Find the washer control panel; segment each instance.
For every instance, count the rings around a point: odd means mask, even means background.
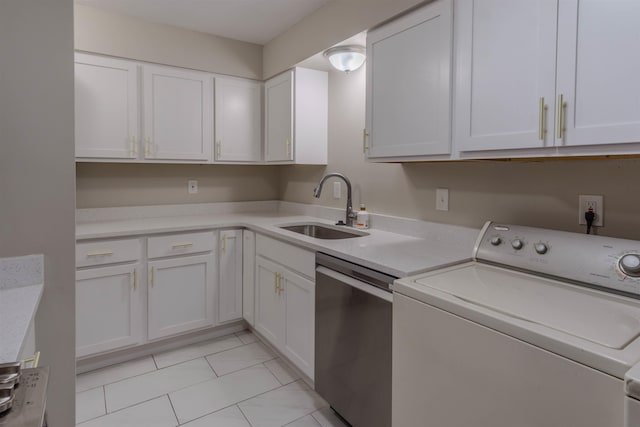
[[[474,256],[476,260],[500,264],[505,266],[579,282],[631,294],[640,298],[640,241],[613,238],[514,225],[507,225],[488,222],[483,229],[474,249]]]

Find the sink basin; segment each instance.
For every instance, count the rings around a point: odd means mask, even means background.
[[[328,226],[319,224],[306,223],[304,224],[297,224],[285,226],[281,226],[282,229],[305,235],[311,237],[321,239],[345,239],[359,237],[367,235],[369,233],[354,230]]]

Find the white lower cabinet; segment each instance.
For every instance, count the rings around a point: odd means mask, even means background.
[[[153,261],[148,262],[148,339],[156,339],[214,325],[215,265],[215,260],[212,254],[200,255]]]
[[[242,230],[224,230],[219,232],[219,285],[217,303],[218,301],[218,322],[222,323],[225,322],[242,319],[243,315],[243,234]]]
[[[314,330],[315,308],[315,283],[311,280],[300,275],[282,265],[267,259],[259,255],[256,259],[255,290],[255,329],[277,348],[295,365],[310,378],[314,379]]]
[[[102,267],[76,271],[76,356],[80,357],[135,345],[142,341],[142,323],[140,313],[141,303],[140,263]]]
[[[255,326],[255,271],[256,253],[255,232],[248,230],[243,230],[243,246],[242,251],[243,259],[242,263],[243,271],[242,277],[243,309],[243,319],[248,322],[251,326]]]

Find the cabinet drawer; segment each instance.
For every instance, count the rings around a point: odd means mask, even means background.
[[[256,235],[256,254],[277,262],[310,278],[314,278],[315,274],[315,252],[306,250],[296,246],[281,242],[281,241],[260,235]]]
[[[140,258],[141,248],[139,239],[127,239],[125,240],[113,240],[85,243],[80,243],[76,245],[76,267],[82,267],[136,261]]]
[[[147,243],[147,248],[148,258],[156,258],[195,253],[212,251],[216,242],[213,230],[208,232],[185,233],[153,237],[149,237]]]

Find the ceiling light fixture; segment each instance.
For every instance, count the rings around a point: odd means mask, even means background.
[[[348,73],[361,67],[365,60],[366,56],[365,54],[366,50],[363,46],[349,45],[347,46],[338,46],[328,49],[324,52],[324,56],[328,58],[333,67],[341,71]]]

